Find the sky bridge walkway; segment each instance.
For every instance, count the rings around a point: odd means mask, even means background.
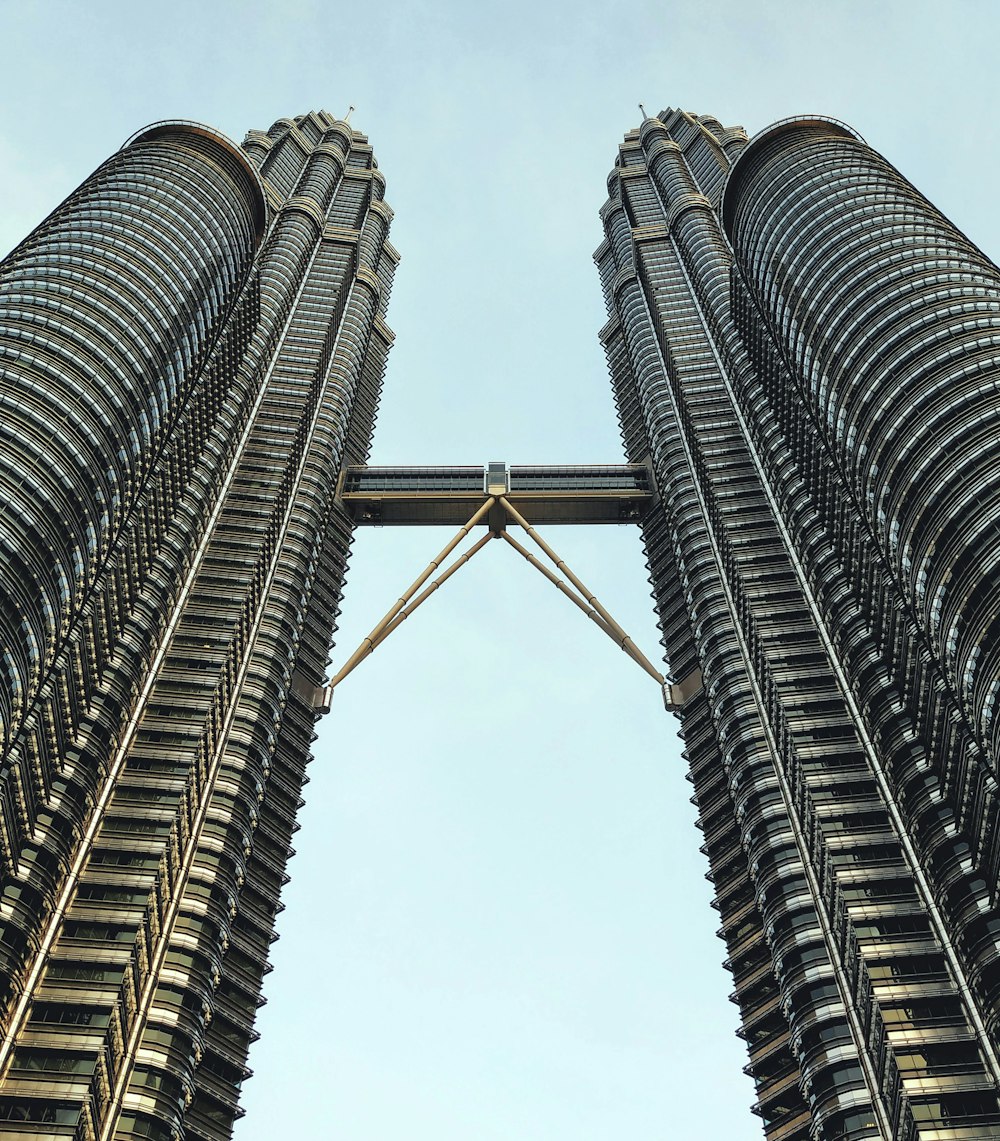
[[[339,482],[337,498],[356,524],[369,526],[458,525],[457,533],[404,592],[337,673],[316,695],[317,708],[328,711],[335,688],[454,573],[494,539],[502,539],[568,598],[662,687],[665,706],[673,711],[690,695],[687,689],[667,681],[588,588],[534,528],[534,524],[639,523],[653,503],[655,494],[649,469],[643,464],[574,466],[509,466],[498,461],[482,466],[418,467],[357,465],[345,467]],[[524,533],[548,560],[539,559],[508,532],[508,523]],[[479,525],[488,531],[448,565],[449,558]],[[700,676],[687,680],[700,687]]]
[[[631,523],[640,522],[654,498],[651,476],[645,465],[526,466],[491,463],[484,466],[348,466],[341,476],[338,497],[354,523],[363,526],[433,525],[461,526],[487,495],[503,496],[536,525]],[[504,530],[508,516],[498,507],[480,521],[495,530]]]

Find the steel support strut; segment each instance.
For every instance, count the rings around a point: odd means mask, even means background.
[[[469,520],[430,563],[362,642],[338,673],[323,689],[324,698],[323,707],[328,709],[334,688],[366,657],[418,606],[495,535],[492,531],[442,574],[411,606],[407,605],[424,583],[496,502],[495,497],[489,496]]]
[[[476,542],[470,549],[457,559],[437,578],[404,608],[380,634],[368,652],[369,654],[376,648],[408,617],[448,579],[459,569],[463,566],[491,540],[499,537],[495,532],[489,532]]]
[[[503,495],[489,495],[466,523],[402,595],[359,646],[339,671],[318,693],[320,709],[328,712],[334,689],[437,589],[492,539],[502,538],[551,582],[662,687],[667,709],[677,709],[675,689],[645,656],[587,587]],[[569,581],[571,587],[502,528],[502,518],[488,517],[491,509],[498,506],[522,528]],[[455,548],[485,516],[490,528],[486,535],[459,557],[423,590],[417,593],[427,580]]]
[[[590,605],[529,551],[506,532],[501,532],[501,537],[520,554],[584,613],[625,652],[660,684],[664,685],[664,678],[638,650],[627,635],[622,636]]]
[[[511,504],[505,496],[499,496],[499,502],[511,517],[533,540],[578,591],[579,597],[575,596],[548,568],[504,532],[504,537],[525,557],[589,616],[662,687],[666,684],[664,676],[654,667],[594,595],[547,543]]]

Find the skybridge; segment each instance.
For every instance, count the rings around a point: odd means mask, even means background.
[[[481,466],[401,467],[347,466],[341,476],[338,498],[356,526],[439,525],[462,526],[487,495],[502,496],[535,525],[590,524],[633,524],[641,521],[654,498],[650,469],[640,464],[580,466],[508,466],[501,462]],[[508,516],[498,504],[481,522],[497,531],[505,528]]]
[[[537,532],[533,524],[639,524],[656,500],[650,469],[643,464],[579,466],[511,466],[496,461],[483,466],[402,467],[356,465],[343,469],[336,498],[356,526],[458,526],[459,530],[400,597],[331,680],[317,694],[318,708],[328,711],[335,688],[453,574],[493,540],[501,540],[516,551],[604,631],[638,665],[661,686],[667,710],[676,710],[691,693],[665,679],[568,565]],[[527,536],[548,560],[541,560],[508,532],[509,524]],[[445,566],[452,553],[480,526],[488,528],[485,534]],[[700,674],[693,681],[695,688],[700,685]]]

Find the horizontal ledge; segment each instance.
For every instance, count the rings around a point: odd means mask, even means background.
[[[508,466],[502,463],[481,466],[424,467],[347,467],[341,478],[337,496],[348,515],[359,525],[456,525],[466,519],[469,509],[489,494],[506,494],[514,504],[522,504],[537,524],[639,523],[654,498],[650,473],[644,465],[590,465]]]
[[[470,507],[483,500],[483,494],[462,493],[446,496],[437,493],[425,494],[388,493],[378,497],[356,494],[342,495],[343,506],[355,524],[361,526],[457,525],[468,515]],[[508,497],[514,506],[531,514],[533,522],[546,525],[577,524],[627,524],[640,523],[652,499],[650,493],[633,493],[621,496],[603,492],[588,496],[567,493],[523,495],[512,493]]]

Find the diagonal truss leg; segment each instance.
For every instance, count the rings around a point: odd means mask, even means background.
[[[615,633],[603,618],[551,570],[506,531],[500,536],[555,586],[572,602],[586,614],[595,624],[624,649]]]
[[[520,525],[577,590],[580,595],[575,595],[556,575],[505,532],[502,533],[504,538],[586,613],[642,668],[662,686],[666,684],[664,676],[654,667],[602,605],[595,596],[509,502],[505,496],[500,496],[499,502],[514,521]]]
[[[407,618],[449,578],[464,565],[490,541],[499,537],[497,532],[488,532],[434,580],[402,610],[396,616],[380,633],[368,651],[369,654],[377,647]]]
[[[495,497],[490,496],[402,595],[359,646],[338,673],[324,688],[324,706],[328,707],[334,688],[410,613],[443,582],[479,550],[493,536],[492,532],[479,542],[440,577],[429,590],[425,591],[414,605],[407,608],[409,602],[432,574],[496,502]]]
[[[593,594],[504,496],[488,496],[474,514],[401,596],[355,651],[340,670],[317,695],[322,697],[319,709],[328,711],[334,689],[345,678],[430,596],[492,539],[502,538],[549,580],[663,688],[668,709],[673,707],[673,689]],[[506,531],[491,525],[491,530],[459,557],[425,588],[421,588],[471,530],[497,503],[522,528],[569,581],[573,589]]]

